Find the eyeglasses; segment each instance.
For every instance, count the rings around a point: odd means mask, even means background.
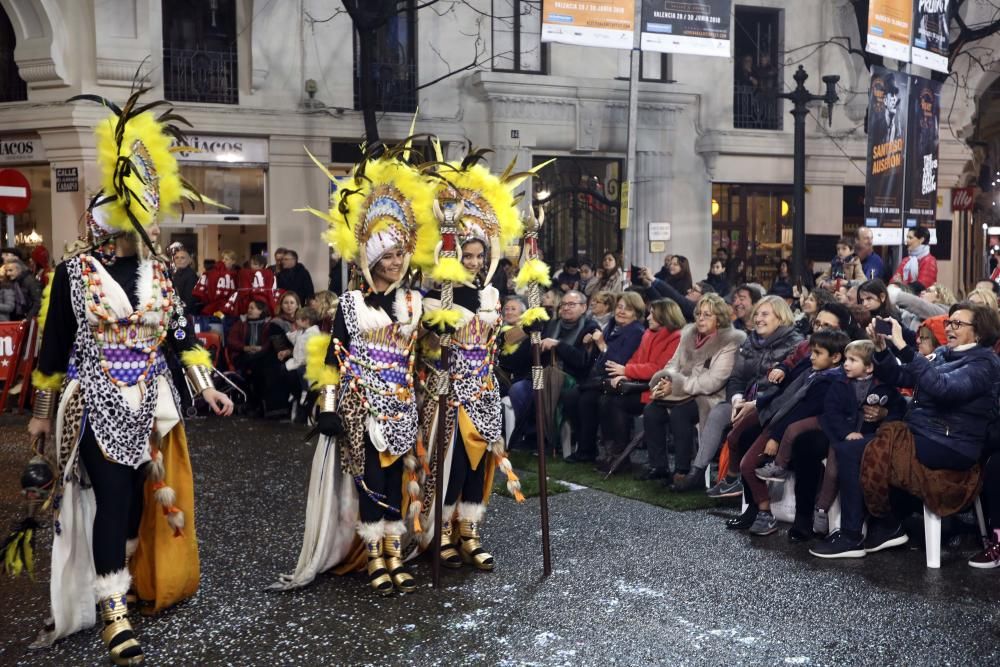
[[[586,306],[586,302],[573,302],[563,301],[560,303],[560,307],[573,306]]]
[[[974,326],[973,323],[965,322],[958,320],[945,320],[944,324],[946,328],[951,328],[960,329],[967,326],[970,327]]]

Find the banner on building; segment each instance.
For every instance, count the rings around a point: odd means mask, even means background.
[[[641,50],[648,51],[727,57],[731,54],[730,36],[731,0],[642,0],[641,25]]]
[[[865,224],[870,227],[901,227],[907,136],[907,117],[909,80],[906,74],[890,71],[878,66],[872,68],[868,115],[868,146],[865,203]]]
[[[635,0],[543,0],[542,31],[542,41],[588,46],[624,49],[633,49],[634,37]]]
[[[866,51],[904,62],[909,62],[911,57],[911,29],[914,16],[914,0],[870,0]]]
[[[938,160],[941,83],[916,76],[910,76],[908,127],[905,155],[904,219],[906,228],[918,225],[933,226],[936,220],[938,185]]]
[[[923,66],[939,72],[947,73],[949,69],[949,31],[951,11],[953,4],[952,0],[916,0],[913,19],[912,64]]]

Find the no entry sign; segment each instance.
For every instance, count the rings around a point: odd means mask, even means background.
[[[0,211],[13,216],[22,212],[29,206],[31,195],[30,185],[25,176],[18,171],[11,169],[1,169],[0,174]]]

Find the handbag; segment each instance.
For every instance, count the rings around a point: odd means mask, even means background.
[[[628,380],[624,380],[613,386],[611,380],[604,380],[602,385],[603,393],[610,395],[627,396],[625,395],[640,394],[649,390],[649,386],[648,382]]]

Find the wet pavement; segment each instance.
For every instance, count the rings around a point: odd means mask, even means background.
[[[300,547],[311,446],[301,443],[301,427],[241,419],[213,420],[195,421],[188,426],[196,483],[203,584],[195,598],[154,619],[140,619],[138,629],[150,665],[753,665],[983,665],[1000,664],[1000,571],[977,571],[964,564],[972,549],[944,551],[941,570],[926,570],[923,551],[914,547],[845,562],[818,561],[780,535],[756,539],[726,531],[719,515],[704,511],[680,513],[586,489],[551,497],[553,576],[542,580],[537,499],[520,505],[496,496],[483,531],[486,545],[498,559],[496,572],[443,571],[444,590],[431,590],[429,562],[418,562],[412,570],[422,584],[417,595],[384,599],[373,597],[360,577],[320,576],[311,587],[289,594],[263,590],[281,573],[292,570]],[[42,653],[26,651],[47,612],[47,561],[51,533],[39,535],[40,582],[0,580],[0,665],[106,665],[106,654],[95,631],[80,632]],[[23,418],[0,417],[0,526],[6,527],[21,513],[16,481],[28,454]]]

